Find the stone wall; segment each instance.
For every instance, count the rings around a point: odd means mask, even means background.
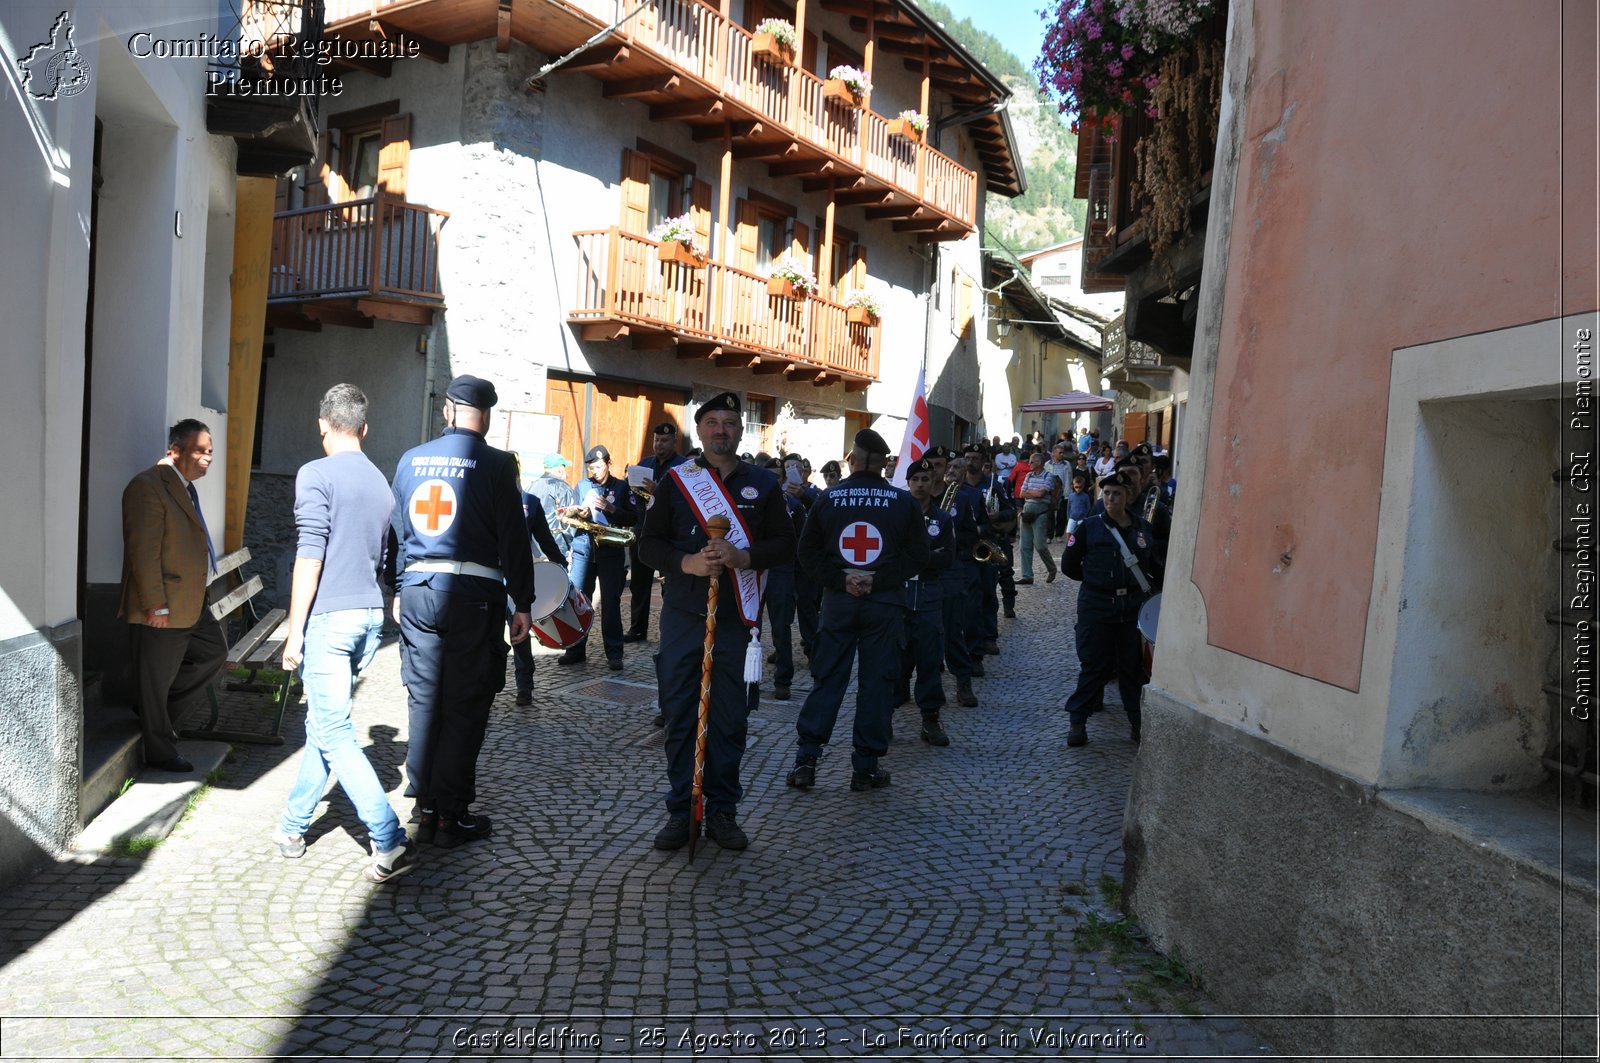
[[[1596,897],[1593,862],[1583,865],[1577,852],[1594,838],[1594,816],[1564,829],[1586,843],[1561,849],[1561,816],[1537,798],[1431,792],[1435,807],[1449,809],[1468,801],[1496,800],[1497,818],[1476,814],[1466,829],[1410,810],[1423,802],[1376,791],[1201,714],[1152,687],[1145,693],[1143,745],[1135,763],[1125,835],[1127,907],[1162,952],[1182,958],[1224,1007],[1251,1015],[1263,1035],[1283,1051],[1312,1054],[1466,1056],[1574,1053],[1595,1054],[1594,1023],[1570,1022],[1566,1033],[1549,1015],[1591,1013],[1595,988]]]
[[[264,586],[256,601],[257,612],[267,608],[288,608],[289,578],[295,544],[295,528],[293,512],[295,475],[264,473],[259,470],[252,472],[243,544],[251,551],[251,560],[242,570],[245,576],[260,575]]]

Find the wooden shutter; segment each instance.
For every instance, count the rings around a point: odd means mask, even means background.
[[[321,180],[325,195],[324,202],[339,203],[347,201],[350,197],[350,191],[339,169],[343,154],[342,136],[332,134],[328,139],[328,151],[322,154]]]
[[[274,213],[280,213],[289,209],[292,179],[287,175],[276,178],[275,187]]]
[[[963,274],[958,274],[956,282],[955,318],[955,332],[964,337],[971,333],[974,315],[974,287],[972,279]]]
[[[622,204],[620,226],[626,232],[642,236],[649,231],[648,221],[650,162],[648,155],[626,148],[623,154],[622,179]]]
[[[704,253],[709,254],[711,249],[712,203],[712,187],[708,181],[694,179],[691,186],[691,214],[698,243]]]
[[[1146,424],[1147,415],[1143,412],[1130,412],[1124,414],[1122,432],[1122,438],[1127,440],[1131,447],[1145,441],[1147,433]]]
[[[866,287],[867,271],[867,248],[858,242],[854,248],[854,260],[851,267],[850,276],[852,290],[862,290]]]
[[[736,264],[738,268],[750,272],[758,271],[757,254],[760,215],[755,204],[741,198],[738,202],[737,215],[738,259]]]
[[[330,131],[324,130],[319,137],[316,158],[306,171],[305,206],[320,205],[329,202],[329,193],[326,181],[332,149],[332,137]]]
[[[403,198],[406,194],[406,188],[412,117],[409,112],[384,118],[381,124],[381,141],[378,172],[378,188],[392,196]]]
[[[790,254],[798,260],[804,261],[809,257],[810,234],[810,228],[803,223],[794,220],[792,224]]]

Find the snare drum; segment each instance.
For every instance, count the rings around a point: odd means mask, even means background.
[[[542,645],[554,649],[564,649],[575,645],[586,635],[593,623],[593,610],[587,598],[569,579],[566,572],[560,565],[550,561],[537,561],[534,567],[535,595],[530,611],[532,619],[532,633]]]
[[[1142,646],[1142,658],[1144,673],[1147,681],[1153,674],[1153,660],[1158,630],[1161,607],[1161,594],[1157,593],[1145,602],[1138,615],[1136,625],[1140,635]]]

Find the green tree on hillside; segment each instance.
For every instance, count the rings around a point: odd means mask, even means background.
[[[920,6],[991,72],[1003,79],[1016,94],[1009,113],[1020,151],[1032,145],[1023,161],[1028,191],[1015,199],[989,193],[985,202],[986,227],[1009,246],[1026,250],[1074,238],[1084,231],[1086,203],[1073,197],[1077,140],[1022,61],[993,36],[965,18],[957,19],[947,6],[937,0],[922,0]]]

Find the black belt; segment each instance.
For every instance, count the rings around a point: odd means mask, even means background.
[[[1110,596],[1121,597],[1127,596],[1133,592],[1133,588],[1113,588],[1090,585],[1085,584],[1085,588],[1092,591]]]

